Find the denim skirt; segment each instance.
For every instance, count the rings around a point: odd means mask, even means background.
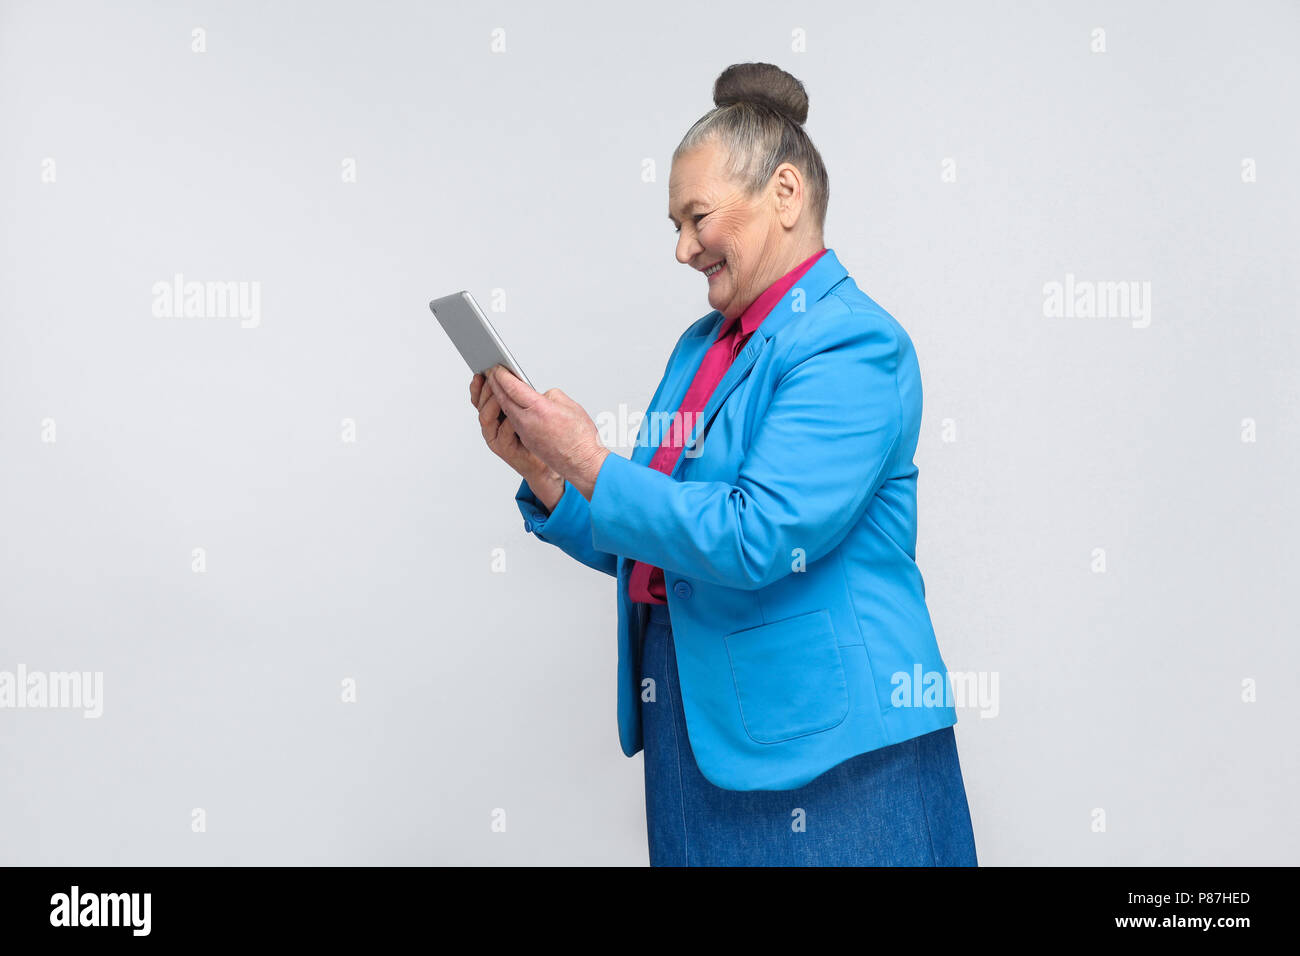
[[[952,726],[857,756],[835,766],[802,787],[792,790],[731,791],[714,786],[700,773],[688,740],[669,615],[665,605],[651,605],[642,651],[641,677],[654,679],[654,701],[641,700],[649,857],[651,866],[976,866],[976,849]]]

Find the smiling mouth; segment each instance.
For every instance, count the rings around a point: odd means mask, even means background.
[[[725,259],[724,259],[701,271],[708,277],[711,277],[721,270],[725,264]]]

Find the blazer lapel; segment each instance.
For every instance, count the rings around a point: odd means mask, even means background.
[[[847,277],[847,271],[839,261],[830,248],[785,295],[760,324],[715,389],[704,409],[696,421],[672,472],[674,477],[687,458],[686,452],[694,448],[730,394],[746,377],[769,340],[797,315],[802,315],[810,305],[822,298]]]
[[[654,413],[678,409],[709,345],[712,341],[721,320],[721,313],[714,310],[715,321],[709,325],[709,332],[694,337],[682,345],[675,361],[666,371],[640,422],[637,437],[629,457],[631,461],[648,467],[657,447],[649,442],[650,424]],[[627,575],[632,563],[624,556],[618,554],[616,562],[616,576],[622,582]]]
[[[832,250],[828,250],[774,308],[759,326],[715,390],[703,412],[697,420],[673,471],[674,477],[686,459],[685,450],[693,448],[721,407],[722,403],[748,374],[770,338],[786,324],[828,293],[849,275]],[[688,388],[720,326],[722,315],[715,310],[715,321],[708,326],[708,331],[684,343],[673,366],[668,369],[640,424],[637,439],[630,456],[631,461],[648,466],[657,448],[648,441],[651,414],[657,412],[670,414],[678,410]],[[619,555],[616,562],[616,574],[620,582],[626,579],[631,563],[625,556]]]
[[[667,370],[659,389],[652,398],[640,424],[637,439],[630,456],[631,461],[648,466],[658,446],[650,442],[650,427],[655,414],[666,415],[677,411],[716,333],[721,317],[721,312],[715,312],[715,320],[704,334],[698,335],[684,343],[672,367]],[[655,437],[661,440],[665,436],[661,427]]]

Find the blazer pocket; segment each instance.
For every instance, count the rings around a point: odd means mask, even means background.
[[[849,708],[846,677],[829,611],[818,610],[724,636],[743,723],[747,734],[758,743],[774,743],[830,729],[844,720]]]

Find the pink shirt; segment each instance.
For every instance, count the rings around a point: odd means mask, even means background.
[[[672,418],[667,434],[650,462],[650,467],[671,475],[681,454],[684,440],[683,425],[694,423],[707,404],[713,392],[748,339],[782,298],[825,252],[824,248],[772,284],[747,307],[737,320],[733,318],[724,321],[714,342],[706,353],[682,401],[678,414]],[[652,604],[667,604],[663,570],[634,560],[630,573],[629,592],[633,601]]]

